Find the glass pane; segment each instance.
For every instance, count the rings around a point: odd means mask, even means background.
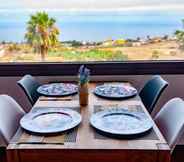
[[[49,0],[45,1],[17,0],[0,0],[0,62],[37,62],[44,61],[48,62],[95,61],[113,61],[168,60],[184,60],[184,31],[183,27],[184,11],[184,0],[167,0],[162,2],[153,0],[126,0],[122,1],[118,0],[85,0],[61,0]]]

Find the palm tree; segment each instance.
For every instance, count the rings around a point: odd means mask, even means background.
[[[39,52],[41,54],[41,58],[43,62],[44,60],[49,48],[55,46],[58,42],[59,31],[57,27],[55,26],[56,20],[52,18],[50,18],[46,12],[38,12],[34,15],[31,15],[30,19],[27,24],[27,31],[25,35],[25,38],[30,45],[35,48],[35,50]]]

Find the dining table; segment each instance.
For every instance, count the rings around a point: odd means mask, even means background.
[[[47,97],[41,96],[30,111],[38,111],[39,109],[52,108],[66,108],[71,109],[80,113],[82,118],[82,121],[79,126],[66,132],[54,134],[50,136],[43,134],[34,134],[24,130],[20,127],[15,134],[7,148],[7,152],[8,162],[84,162],[170,162],[170,149],[166,141],[142,102],[138,94],[133,97],[119,100],[111,100],[97,96],[93,93],[96,86],[104,84],[123,84],[129,86],[133,85],[129,82],[115,82],[89,82],[89,98],[88,105],[84,106],[79,106],[79,98],[78,94],[64,97]],[[146,114],[149,119],[153,121],[153,128],[146,134],[133,138],[116,138],[107,136],[97,131],[90,124],[90,118],[92,114],[110,108],[117,108],[119,107],[123,107],[133,112],[142,112]]]

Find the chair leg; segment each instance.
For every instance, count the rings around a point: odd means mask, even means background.
[[[6,148],[2,147],[4,148],[0,148],[0,162],[7,162],[6,157]]]
[[[184,145],[177,145],[174,150],[171,157],[171,162],[184,162]]]

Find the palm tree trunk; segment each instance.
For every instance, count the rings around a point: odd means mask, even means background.
[[[42,45],[40,49],[41,55],[41,60],[44,61],[45,61],[45,57],[47,53],[47,49],[43,46]]]

